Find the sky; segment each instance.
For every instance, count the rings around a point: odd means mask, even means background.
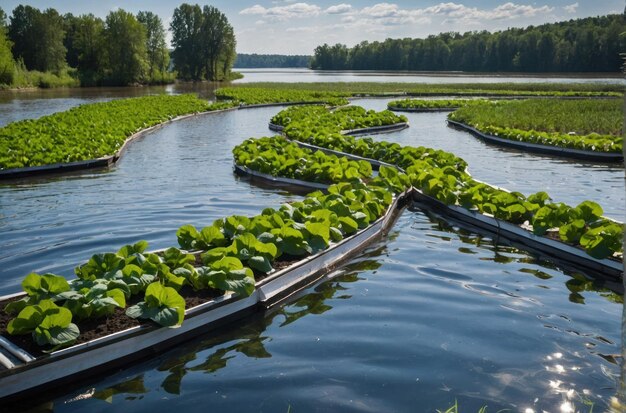
[[[387,38],[422,38],[432,34],[451,31],[460,32],[479,30],[493,31],[592,16],[624,12],[624,0],[425,0],[380,2],[376,0],[220,0],[208,2],[192,0],[188,3],[215,6],[225,14],[235,30],[238,53],[281,54],[313,54],[315,47],[325,43],[331,44],[340,43],[352,46],[362,41],[381,41]],[[55,8],[62,14],[71,13],[77,15],[91,13],[104,19],[110,11],[121,7],[130,12],[151,11],[159,15],[167,29],[175,8],[183,2],[161,0],[106,0],[92,1],[43,0],[24,1],[2,0],[0,5],[8,15],[19,4],[29,5],[40,9]]]

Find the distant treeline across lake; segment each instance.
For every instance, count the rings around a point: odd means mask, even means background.
[[[624,13],[606,16],[585,18],[524,28],[513,28],[492,33],[485,31],[473,31],[464,33],[448,32],[429,36],[424,39],[387,39],[382,42],[362,42],[350,48],[342,44],[332,46],[325,44],[316,48],[311,64],[312,69],[331,70],[382,70],[437,71],[500,72],[619,72],[622,65],[620,53],[626,52],[626,18]]]

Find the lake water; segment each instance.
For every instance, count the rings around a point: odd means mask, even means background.
[[[446,83],[450,84],[469,83],[597,83],[626,85],[624,78],[618,74],[596,74],[592,76],[584,74],[571,74],[566,76],[560,75],[556,76],[543,74],[534,75],[505,73],[497,74],[490,73],[444,72],[392,72],[370,71],[325,71],[305,69],[233,69],[243,74],[244,78],[233,83],[272,82],[295,83],[300,82],[386,82],[431,84]]]
[[[502,409],[559,412],[571,405],[586,413],[590,401],[596,411],[602,411],[620,386],[617,356],[620,351],[621,298],[582,274],[458,227],[418,209],[405,210],[390,235],[358,255],[329,280],[303,291],[286,305],[212,333],[122,371],[47,395],[43,408],[56,411],[145,412],[169,410],[251,412],[413,412],[443,410],[458,400],[462,411],[474,412],[487,404],[489,413]],[[127,243],[146,238],[153,249],[175,245],[175,229],[184,224],[207,225],[217,218],[236,213],[249,215],[299,197],[280,190],[255,187],[233,174],[231,148],[246,138],[271,135],[266,123],[281,108],[261,108],[198,116],[163,127],[132,144],[114,169],[11,184],[0,184],[0,294],[16,291],[23,276],[31,271],[59,273],[71,277],[73,267],[94,253],[115,250]],[[624,220],[624,169],[558,160],[492,147],[445,125],[445,114],[409,114],[410,129],[376,137],[409,145],[423,145],[452,151],[468,161],[471,174],[479,179],[523,193],[546,190],[557,200],[575,204],[584,198],[599,201],[609,216]],[[28,104],[33,117],[79,103],[123,96],[127,91],[93,91],[81,96],[17,98],[0,103],[0,122],[6,121],[7,106]],[[386,107],[387,99],[361,99],[354,103],[378,110]]]

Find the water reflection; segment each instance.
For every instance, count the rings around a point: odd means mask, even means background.
[[[0,90],[0,126],[19,120],[37,118],[57,112],[65,111],[80,104],[101,102],[115,99],[137,97],[159,94],[176,94],[193,93],[204,99],[215,100],[215,91],[221,87],[228,86],[228,83],[210,82],[181,82],[176,84],[161,86],[126,87],[102,87],[68,88],[21,90]]]
[[[543,268],[562,272],[571,278],[564,283],[570,293],[569,298],[572,303],[585,304],[583,292],[592,292],[612,302],[620,304],[624,304],[624,284],[612,278],[607,278],[604,274],[590,271],[584,273],[567,262],[561,261],[553,257],[545,257],[538,251],[529,251],[527,247],[523,246],[476,228],[471,231],[462,227],[430,211],[425,211],[414,205],[410,210],[423,212],[435,225],[440,232],[456,234],[461,242],[478,247],[483,247],[492,251],[493,255],[480,257],[479,260],[496,262],[500,264],[521,263],[527,263],[538,264]],[[542,270],[522,267],[517,271],[530,274],[542,280],[548,280],[552,278],[550,274]],[[428,236],[449,241],[449,236],[438,234],[428,234]],[[473,249],[461,247],[457,249],[466,254],[473,254]]]
[[[113,397],[117,395],[126,395],[127,400],[138,398],[142,395],[148,393],[149,390],[145,387],[143,375],[139,375],[106,388],[99,390],[93,390],[92,397],[109,403],[113,403]]]
[[[255,359],[271,358],[272,354],[265,348],[265,343],[272,339],[264,334],[269,327],[276,323],[282,328],[308,315],[319,315],[334,308],[327,302],[332,299],[348,299],[352,296],[342,293],[348,289],[343,284],[357,282],[361,271],[376,271],[381,265],[379,261],[366,257],[379,257],[385,253],[386,248],[382,246],[366,252],[361,258],[339,270],[333,278],[306,290],[299,298],[287,305],[273,308],[264,313],[254,315],[237,327],[224,327],[210,333],[210,337],[201,338],[170,352],[153,370],[168,374],[160,383],[160,388],[170,395],[181,395],[184,379],[189,373],[196,372],[211,374],[227,367],[229,361],[233,359],[239,354]],[[112,403],[114,396],[122,396],[127,401],[155,390],[147,388],[144,382],[144,374],[140,374],[105,387],[96,387],[90,388],[68,398],[64,403],[72,403],[93,398]]]
[[[619,76],[576,74],[564,76],[544,73],[535,75],[519,74],[494,75],[493,73],[432,72],[413,72],[357,71],[324,71],[305,69],[238,69],[234,69],[243,74],[244,78],[235,81],[235,83],[266,82],[284,82],[288,83],[305,82],[385,82],[439,84],[460,83],[584,83],[623,84],[624,80]]]

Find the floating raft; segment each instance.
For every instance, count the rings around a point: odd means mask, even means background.
[[[164,328],[151,323],[144,324],[84,343],[36,357],[0,336],[0,399],[8,403],[32,396],[34,391],[39,392],[120,367],[134,360],[159,353],[179,343],[255,312],[275,306],[299,291],[323,278],[336,267],[385,234],[391,228],[409,196],[408,192],[395,198],[383,216],[365,228],[320,252],[305,258],[257,282],[255,290],[250,296],[244,297],[229,293],[186,310],[183,325],[178,328]],[[18,297],[24,294],[15,294],[10,296],[0,297],[1,300]]]
[[[388,163],[372,159],[359,156],[321,147],[303,142],[296,140],[290,140],[295,143],[302,148],[309,149],[315,151],[320,151],[327,154],[332,155],[338,156],[345,157],[351,160],[360,161],[364,161],[369,162],[374,170],[378,170],[382,166],[384,166],[396,168],[396,166]]]
[[[408,128],[409,126],[408,122],[401,122],[389,125],[376,126],[346,130],[341,131],[341,134],[346,135],[351,135],[355,136],[367,134],[378,134],[389,133],[399,131]],[[269,122],[268,126],[270,130],[281,133],[284,131],[284,126],[276,124]]]
[[[427,108],[429,107],[421,108],[409,108],[395,107],[389,106],[388,109],[392,111],[403,112],[425,113],[432,112],[450,112],[454,111],[458,109],[458,107],[449,107],[433,108],[435,107]]]
[[[324,190],[328,188],[329,184],[312,182],[289,178],[282,177],[278,177],[253,170],[244,166],[234,163],[233,168],[234,172],[240,175],[247,176],[252,181],[259,180],[263,183],[275,186],[285,187],[287,185],[301,188],[314,189],[319,189]]]
[[[475,211],[469,210],[457,205],[447,205],[417,189],[413,189],[412,196],[417,206],[435,211],[442,216],[447,216],[462,224],[464,223],[487,231],[497,236],[522,246],[531,251],[535,251],[553,257],[558,260],[570,263],[577,268],[585,269],[615,279],[622,278],[624,270],[623,262],[617,259],[597,259],[590,256],[581,248],[544,236],[539,236],[517,225],[497,219],[492,216]]]
[[[530,231],[517,225],[497,219],[492,216],[475,211],[468,210],[458,205],[447,205],[415,188],[410,188],[408,192],[417,206],[428,210],[432,210],[443,216],[451,218],[462,224],[481,229],[500,238],[508,240],[527,249],[532,252],[537,252],[570,264],[578,268],[582,268],[615,279],[623,279],[624,265],[622,261],[615,258],[597,259],[590,256],[581,248],[548,237],[535,235]],[[313,145],[307,144],[310,149],[327,150],[327,149]],[[332,152],[338,155],[349,157],[353,155],[337,151]],[[375,164],[380,161],[367,158],[359,158]]]
[[[454,128],[464,130],[488,143],[509,147],[529,152],[539,153],[563,157],[590,161],[609,162],[621,162],[625,159],[622,153],[614,152],[604,152],[576,149],[547,145],[517,141],[486,134],[466,124],[448,119],[448,125]]]
[[[120,159],[131,143],[137,139],[142,137],[148,133],[163,127],[168,124],[181,120],[200,115],[219,113],[238,109],[236,108],[229,108],[218,110],[195,113],[179,116],[163,122],[135,133],[128,137],[118,151],[114,154],[95,159],[89,160],[65,163],[59,163],[32,167],[14,168],[0,170],[0,180],[9,180],[47,175],[51,175],[84,170],[111,167]]]

